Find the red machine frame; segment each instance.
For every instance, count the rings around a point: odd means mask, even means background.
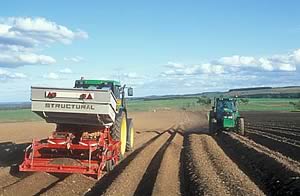
[[[33,140],[32,144],[26,148],[24,162],[19,167],[19,171],[39,171],[57,173],[79,173],[94,176],[98,178],[102,177],[102,172],[107,166],[108,161],[114,165],[119,162],[120,146],[120,141],[113,140],[110,134],[110,128],[104,128],[96,132],[100,134],[94,138],[84,138],[81,134],[80,138],[71,132],[66,131],[54,132],[53,135],[46,140],[37,141]],[[67,152],[69,158],[76,160],[80,165],[56,164],[52,162],[57,158],[66,158],[66,153],[59,154],[58,151]]]

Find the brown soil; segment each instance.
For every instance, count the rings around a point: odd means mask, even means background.
[[[291,112],[256,112],[255,114],[252,112],[243,112],[246,119],[246,136],[252,140],[275,151],[282,153],[282,154],[298,161],[300,161],[300,113],[296,112],[295,113]]]
[[[58,181],[58,178],[55,177],[47,173],[43,173],[42,172],[38,173],[34,173],[34,174],[27,177],[3,189],[3,195],[33,195],[37,194],[45,188]]]
[[[222,134],[215,138],[218,143],[230,158],[239,165],[240,169],[244,171],[264,192],[270,195],[297,195],[300,193],[300,189],[298,167],[298,162],[290,159],[286,157],[275,151],[269,149],[243,137],[230,133]]]
[[[0,177],[1,175],[0,182],[0,189],[4,189],[3,188],[12,184],[15,183],[21,179],[17,177],[10,174],[10,168],[8,167],[3,167],[5,168],[0,168]]]
[[[180,195],[180,156],[183,144],[183,136],[180,134],[176,134],[176,135],[172,141],[170,142],[168,147],[165,152],[159,169],[157,175],[155,183],[153,189],[153,195]]]
[[[145,150],[141,151],[119,175],[111,184],[108,189],[103,193],[106,195],[118,195],[121,193],[124,195],[129,195],[133,193],[137,190],[140,181],[142,180],[148,166],[150,165],[151,161],[154,157],[154,156],[162,145],[167,141],[170,136],[169,134],[165,133],[160,137],[148,146]],[[101,187],[101,180],[98,186],[99,187]],[[98,189],[95,186],[95,190]],[[144,185],[143,183],[139,186]]]
[[[162,130],[166,130],[172,127],[182,120],[181,119],[181,118],[183,114],[180,112],[164,111],[161,111],[157,112],[143,112],[129,113],[129,117],[134,119],[134,128],[139,132],[148,132]]]
[[[52,187],[50,187],[50,189],[42,193],[41,195],[51,196],[55,196],[62,195],[60,196],[73,195],[84,195],[96,182],[96,180],[92,178],[90,178],[80,174],[72,174],[63,180],[59,182]]]
[[[67,165],[76,166],[80,166],[82,165],[81,162],[78,161],[70,158],[56,158],[50,162],[51,164],[62,165]]]
[[[199,133],[193,133],[188,136],[188,143],[189,143],[187,156],[191,156],[189,159],[193,165],[193,171],[190,172],[197,176],[196,180],[199,186],[198,193],[206,195],[263,195],[263,193],[238,167],[230,158],[228,158],[221,148],[217,144],[211,136],[205,134]]]
[[[51,134],[55,129],[55,125],[53,124],[49,124],[42,121],[38,122],[29,122],[9,123],[0,123],[0,135],[1,135],[0,139],[0,143],[3,142],[23,143],[32,141],[32,139],[36,139],[45,138]]]
[[[157,112],[145,112],[129,113],[134,120],[135,133],[135,148],[126,154],[125,159],[115,167],[113,171],[107,173],[98,181],[92,178],[77,174],[67,175],[52,175],[45,173],[13,173],[9,166],[18,163],[22,160],[24,147],[34,138],[46,138],[54,129],[54,125],[50,125],[43,122],[17,123],[8,123],[0,124],[0,168],[0,194],[9,195],[20,195],[20,189],[23,195],[144,195],[271,195],[295,195],[299,193],[300,187],[299,162],[287,156],[283,153],[276,152],[273,148],[269,148],[270,142],[265,143],[253,141],[247,132],[249,139],[230,133],[223,133],[213,137],[207,134],[207,112],[169,111],[159,111]],[[279,129],[261,126],[266,133],[293,139],[298,141],[297,124],[289,119],[284,117],[288,123]],[[272,118],[268,117],[266,126],[275,126]],[[286,143],[278,141],[286,149],[290,148]],[[247,123],[256,116],[251,113]],[[280,120],[273,114],[274,119]]]

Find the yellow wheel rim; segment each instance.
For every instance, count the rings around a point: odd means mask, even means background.
[[[127,125],[126,118],[125,115],[122,119],[121,128],[121,154],[124,155],[126,150],[126,139],[127,135],[126,133]]]
[[[131,127],[130,132],[130,147],[133,148],[134,142],[134,129],[135,128]]]

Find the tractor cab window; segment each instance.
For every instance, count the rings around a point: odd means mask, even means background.
[[[105,90],[113,90],[111,91],[115,90],[113,88],[113,84],[111,83],[94,84],[86,84],[78,82],[78,84],[76,81],[75,88],[80,88],[94,90],[98,89]]]
[[[87,89],[92,90],[96,90],[98,88],[95,86],[91,86],[93,85],[89,86],[88,85]]]
[[[120,98],[120,86],[116,85],[115,85],[111,82],[106,82],[98,84],[86,84],[82,81],[78,80],[80,81],[76,81],[75,84],[74,88],[79,88],[93,90],[111,90],[114,94],[116,98]]]
[[[217,103],[217,111],[222,111],[224,107],[223,102],[219,101]]]
[[[113,84],[111,83],[104,83],[97,85],[97,89],[106,90],[112,90],[113,92]]]
[[[234,111],[235,110],[235,106],[234,101],[228,100],[222,100],[224,101],[219,101],[217,105],[217,110],[224,110],[224,108],[226,108]]]
[[[232,101],[226,100],[228,101],[224,101],[223,105],[224,103],[224,108],[230,109],[231,110],[235,110],[235,106],[233,101]]]
[[[120,97],[120,86],[114,86],[114,88],[113,92],[115,96],[115,97],[119,99]]]

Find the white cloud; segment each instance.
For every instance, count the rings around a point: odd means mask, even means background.
[[[167,65],[168,69],[162,73],[162,76],[188,76],[192,75],[209,74],[220,74],[224,73],[224,69],[222,65],[215,65],[208,63],[203,63],[205,64],[195,65],[189,65],[177,64],[181,66],[173,66]]]
[[[250,66],[255,66],[256,62],[255,58],[250,56],[244,56],[234,55],[230,57],[223,57],[218,60],[219,63],[223,65],[237,66],[237,67],[245,65]]]
[[[51,72],[42,76],[47,79],[55,80],[59,79],[59,75],[53,72]]]
[[[259,61],[260,64],[263,69],[269,71],[273,71],[274,69],[271,61],[267,59],[263,58],[260,58]]]
[[[170,68],[184,68],[184,65],[180,63],[170,62],[168,62],[166,66]]]
[[[117,75],[113,75],[109,78],[117,78],[117,80],[120,80],[122,84],[126,84],[126,86],[134,87],[135,88],[140,86],[144,84],[146,83],[144,82],[151,80],[152,78],[147,76],[147,75],[142,74],[134,72],[124,72],[123,74]]]
[[[46,64],[52,64],[56,62],[54,58],[48,55],[36,54],[36,52],[53,43],[57,43],[70,44],[73,40],[78,39],[84,39],[88,38],[88,34],[84,31],[80,30],[73,31],[62,25],[60,25],[54,22],[41,17],[34,18],[26,17],[12,17],[8,18],[4,18],[0,19],[0,67],[16,67],[25,65]]]
[[[142,76],[137,74],[138,73],[132,72],[128,72],[130,73],[124,73],[123,75],[125,78],[134,79],[142,78]]]
[[[0,32],[0,37],[6,38],[8,41],[10,40],[14,41],[19,40],[20,42],[16,42],[17,45],[21,45],[25,43],[32,44],[32,45],[36,44],[45,43],[60,42],[66,44],[72,43],[72,40],[80,38],[82,39],[88,38],[87,33],[81,30],[73,31],[64,26],[59,25],[54,22],[41,17],[34,18],[24,17],[10,17],[3,21]]]
[[[56,62],[57,61],[53,58],[49,56],[43,55],[39,55],[32,53],[28,53],[8,52],[2,52],[4,53],[0,53],[0,67],[16,67],[24,65],[29,65],[40,64],[44,65],[48,64],[52,64]]]
[[[200,67],[202,71],[202,72],[199,73],[212,74],[220,74],[224,73],[224,67],[221,65],[214,65],[207,63],[205,64],[200,65]]]
[[[72,73],[72,70],[69,68],[63,68],[65,69],[61,69],[59,72],[61,73],[68,74]]]
[[[14,78],[28,78],[26,77],[28,76],[23,73],[15,73],[11,76]]]
[[[292,71],[296,71],[297,67],[300,63],[300,49],[298,49],[289,54],[279,55],[274,55],[270,57],[263,57],[257,58],[249,56],[243,56],[235,55],[228,57],[223,57],[216,61],[217,62],[222,65],[225,65],[233,68],[257,70],[258,71],[286,71],[290,72]]]
[[[292,71],[296,71],[296,66],[297,66],[289,56],[284,56],[278,57],[280,56],[273,56],[275,57],[267,58],[260,58],[259,61],[258,65],[264,70],[269,71],[286,71],[290,72]]]
[[[278,69],[282,71],[296,71],[296,67],[294,65],[287,63],[281,63],[280,65],[279,63],[279,68]]]
[[[17,73],[19,72],[13,73],[3,69],[0,69],[0,80],[15,79],[20,79],[27,78],[27,76],[23,73]]]
[[[169,93],[186,93],[206,91],[223,90],[227,90],[231,88],[263,86],[299,85],[299,73],[298,69],[300,64],[300,48],[289,53],[283,54],[257,57],[236,55],[224,57],[214,60],[208,61],[207,63],[187,65],[187,64],[172,62],[168,62],[165,66],[165,68],[158,77],[151,77],[154,78],[151,82],[146,80],[143,87],[149,86],[149,84],[153,84],[152,93],[160,91],[161,92],[166,91]],[[165,86],[161,84],[166,84]],[[156,89],[161,89],[157,91]]]
[[[298,49],[294,51],[293,52],[291,56],[291,57],[295,63],[299,65],[300,63],[300,49]]]
[[[85,59],[83,57],[77,56],[75,57],[65,57],[64,59],[65,61],[69,61],[77,63],[82,61]]]

